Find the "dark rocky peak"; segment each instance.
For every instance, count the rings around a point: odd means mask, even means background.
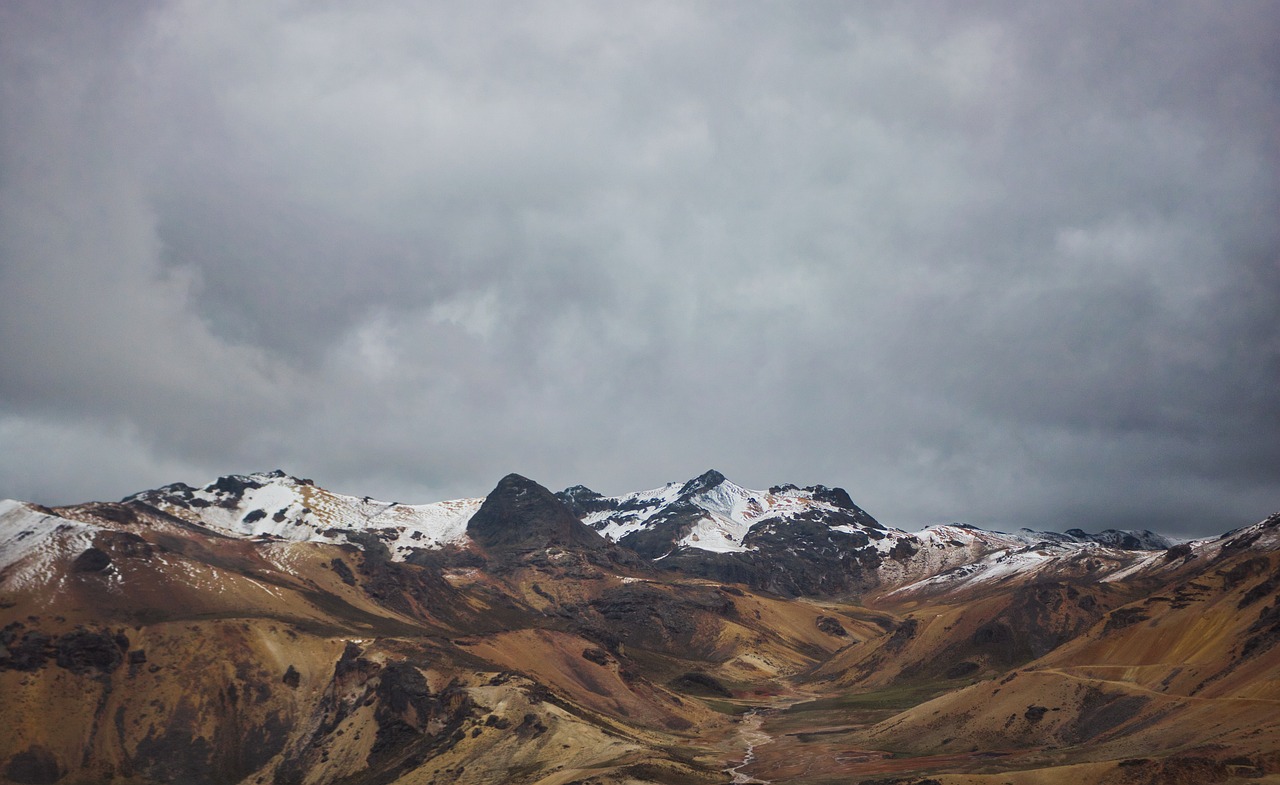
[[[712,469],[693,479],[685,483],[680,490],[680,496],[686,497],[707,491],[717,486],[726,481],[725,476],[716,470]]]
[[[1024,538],[1028,541],[1035,540],[1037,544],[1074,543],[1091,541],[1089,535],[1081,530],[1077,529],[1068,530],[1064,532],[1046,532],[1034,530],[1023,526],[1018,530],[1017,535]]]
[[[568,488],[555,495],[563,499],[571,499],[577,501],[588,501],[602,499],[602,495],[583,485],[578,484]]]
[[[847,519],[832,523],[832,525],[851,523],[867,528],[878,530],[884,530],[883,526],[870,515],[855,504],[847,492],[842,488],[829,488],[823,485],[800,487],[793,484],[784,484],[768,488],[771,494],[784,494],[790,492],[798,492],[807,494],[816,501],[829,504],[848,513]]]
[[[533,550],[555,545],[592,549],[605,548],[608,543],[603,537],[583,524],[563,501],[538,483],[516,474],[509,474],[501,480],[467,524],[467,533],[478,544],[492,550]]]
[[[1131,531],[1109,529],[1093,534],[1078,528],[1072,528],[1061,533],[1047,532],[1034,532],[1038,536],[1056,542],[1077,542],[1084,543],[1091,542],[1119,549],[1140,551],[1147,550],[1166,550],[1175,544],[1163,536],[1147,530]]]
[[[142,491],[125,497],[119,501],[123,504],[150,499],[157,497],[167,498],[190,499],[198,489],[181,482],[177,482],[160,487],[153,490]]]
[[[1166,550],[1176,544],[1163,536],[1147,530],[1130,531],[1110,529],[1088,536],[1090,540],[1102,544],[1129,550]]]
[[[877,520],[854,503],[848,493],[842,488],[828,488],[822,485],[817,485],[802,489],[811,494],[815,500],[827,503],[847,512],[861,527],[879,530],[885,529]]]
[[[822,502],[848,512],[848,520],[842,520],[838,523],[855,523],[866,528],[884,530],[883,526],[870,515],[855,504],[849,494],[841,487],[830,488],[820,484],[812,486],[801,487],[790,483],[779,485],[772,486],[767,490],[771,494],[779,495],[794,492],[807,494],[816,501]]]
[[[591,513],[615,509],[617,506],[616,502],[607,499],[600,494],[583,485],[574,485],[555,494],[556,498],[566,505],[577,517],[581,518]]]
[[[803,489],[811,493],[815,500],[822,501],[844,509],[859,510],[845,490],[841,488],[828,488],[822,485],[816,485]]]
[[[222,476],[203,488],[197,488],[182,482],[171,483],[155,489],[143,491],[124,497],[120,502],[152,504],[162,500],[182,506],[210,507],[209,496],[216,497],[215,505],[232,509],[240,502],[246,492],[272,485],[314,486],[314,481],[293,476],[278,468],[267,472],[257,472],[249,474],[231,474]]]
[[[252,476],[236,475],[221,476],[205,490],[216,492],[238,497],[243,495],[246,490],[262,488],[265,484],[259,481]]]

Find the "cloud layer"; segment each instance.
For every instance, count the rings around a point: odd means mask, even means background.
[[[1280,507],[1280,95],[1280,17],[1268,4],[1102,3],[1046,8],[988,2],[941,7],[658,3],[322,4],[66,3],[30,1],[0,7],[0,496],[55,502],[114,497],[162,483],[279,466],[337,490],[414,501],[483,494],[509,470],[557,487],[579,482],[614,493],[686,478],[714,466],[745,486],[791,482],[841,485],[884,522],[908,528],[956,518],[995,528],[1148,527],[1175,534],[1207,533],[1254,521]]]

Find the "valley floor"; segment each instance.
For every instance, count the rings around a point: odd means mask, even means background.
[[[1052,745],[1002,749],[972,747],[929,755],[893,745],[870,746],[864,733],[894,716],[912,710],[949,691],[954,685],[896,687],[860,693],[838,693],[824,698],[809,690],[800,698],[775,684],[779,698],[753,703],[742,719],[736,742],[744,747],[747,756],[728,770],[732,783],[815,785],[857,784],[870,785],[1078,785],[1086,782],[1122,785],[1178,783],[1280,783],[1280,774],[1266,774],[1257,757],[1238,756],[1234,761],[1223,761],[1220,747],[1195,743],[1182,750],[1163,750],[1157,758],[1099,759],[1097,745],[1058,746]],[[1057,679],[1140,693],[1154,692],[1137,683],[1117,679],[1098,679],[1054,667],[1035,672]],[[1177,700],[1200,701],[1231,712],[1241,705],[1273,705],[1280,702],[1269,698],[1207,698],[1188,696]]]

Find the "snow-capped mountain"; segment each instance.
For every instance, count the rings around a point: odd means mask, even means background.
[[[552,496],[535,483],[513,475],[498,485],[504,494],[538,492],[545,518],[549,505],[563,505],[564,520],[577,519],[594,535],[559,540],[587,544],[599,536],[666,569],[791,595],[878,591],[936,591],[999,581],[1086,575],[1099,579],[1129,572],[1155,560],[1147,554],[1165,551],[1175,543],[1150,532],[1036,532],[1026,528],[1010,535],[961,524],[938,525],[913,533],[883,525],[856,504],[841,487],[780,485],[763,491],[743,488],[713,469],[693,479],[608,498],[579,484]],[[474,498],[415,505],[337,494],[280,471],[224,476],[200,489],[178,483],[128,496],[117,505],[81,505],[52,511],[8,501],[0,509],[0,568],[24,561],[21,575],[36,574],[49,554],[87,546],[105,518],[144,512],[160,525],[196,527],[222,536],[258,542],[314,542],[384,548],[391,561],[404,561],[419,552],[449,548],[465,551],[504,540],[534,547],[535,541],[500,536],[501,523],[485,515],[483,538],[471,531],[486,498]]]
[[[1095,535],[1076,529],[1063,533],[1024,530],[1011,534],[987,531],[965,524],[936,525],[915,533],[884,526],[855,504],[842,488],[775,486],[764,492],[743,488],[713,470],[685,483],[671,483],[657,489],[608,498],[577,485],[558,494],[591,529],[666,566],[728,581],[737,581],[787,594],[828,593],[886,588],[922,590],[1020,578],[1046,578],[1061,574],[1103,576],[1129,568],[1148,551],[1165,551],[1175,543],[1155,533],[1108,530]]]
[[[466,524],[482,505],[484,498],[464,499],[412,505],[337,494],[316,486],[311,480],[294,478],[278,470],[272,472],[224,476],[200,490],[180,483],[126,497],[122,503],[146,505],[187,522],[239,537],[293,541],[348,542],[352,533],[371,533],[387,545],[394,559],[400,560],[414,550],[467,543]]]
[[[101,526],[64,518],[45,508],[13,500],[0,500],[0,579],[8,588],[15,589],[33,585],[46,581],[55,571],[55,565],[60,561],[69,561],[90,547]]]
[[[772,487],[767,491],[754,491],[735,484],[714,469],[684,483],[670,483],[658,489],[630,493],[616,497],[604,497],[579,484],[557,495],[589,526],[610,539],[657,559],[677,549],[689,548],[717,553],[745,552],[757,549],[753,541],[774,527],[803,522],[819,524],[834,532],[852,535],[882,531],[884,527],[852,502],[845,491],[818,486],[803,488],[790,485]]]

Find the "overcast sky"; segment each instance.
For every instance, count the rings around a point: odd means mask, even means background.
[[[280,468],[337,491],[413,503],[484,494],[509,471],[558,489],[578,482],[610,495],[689,478],[713,466],[748,488],[789,482],[841,486],[882,522],[908,529],[954,520],[995,528],[1150,528],[1174,535],[1217,533],[1280,510],[1280,2],[919,3],[771,2],[67,2],[8,0],[0,5],[0,495],[54,504],[114,498],[176,480],[201,485],[221,474]]]

